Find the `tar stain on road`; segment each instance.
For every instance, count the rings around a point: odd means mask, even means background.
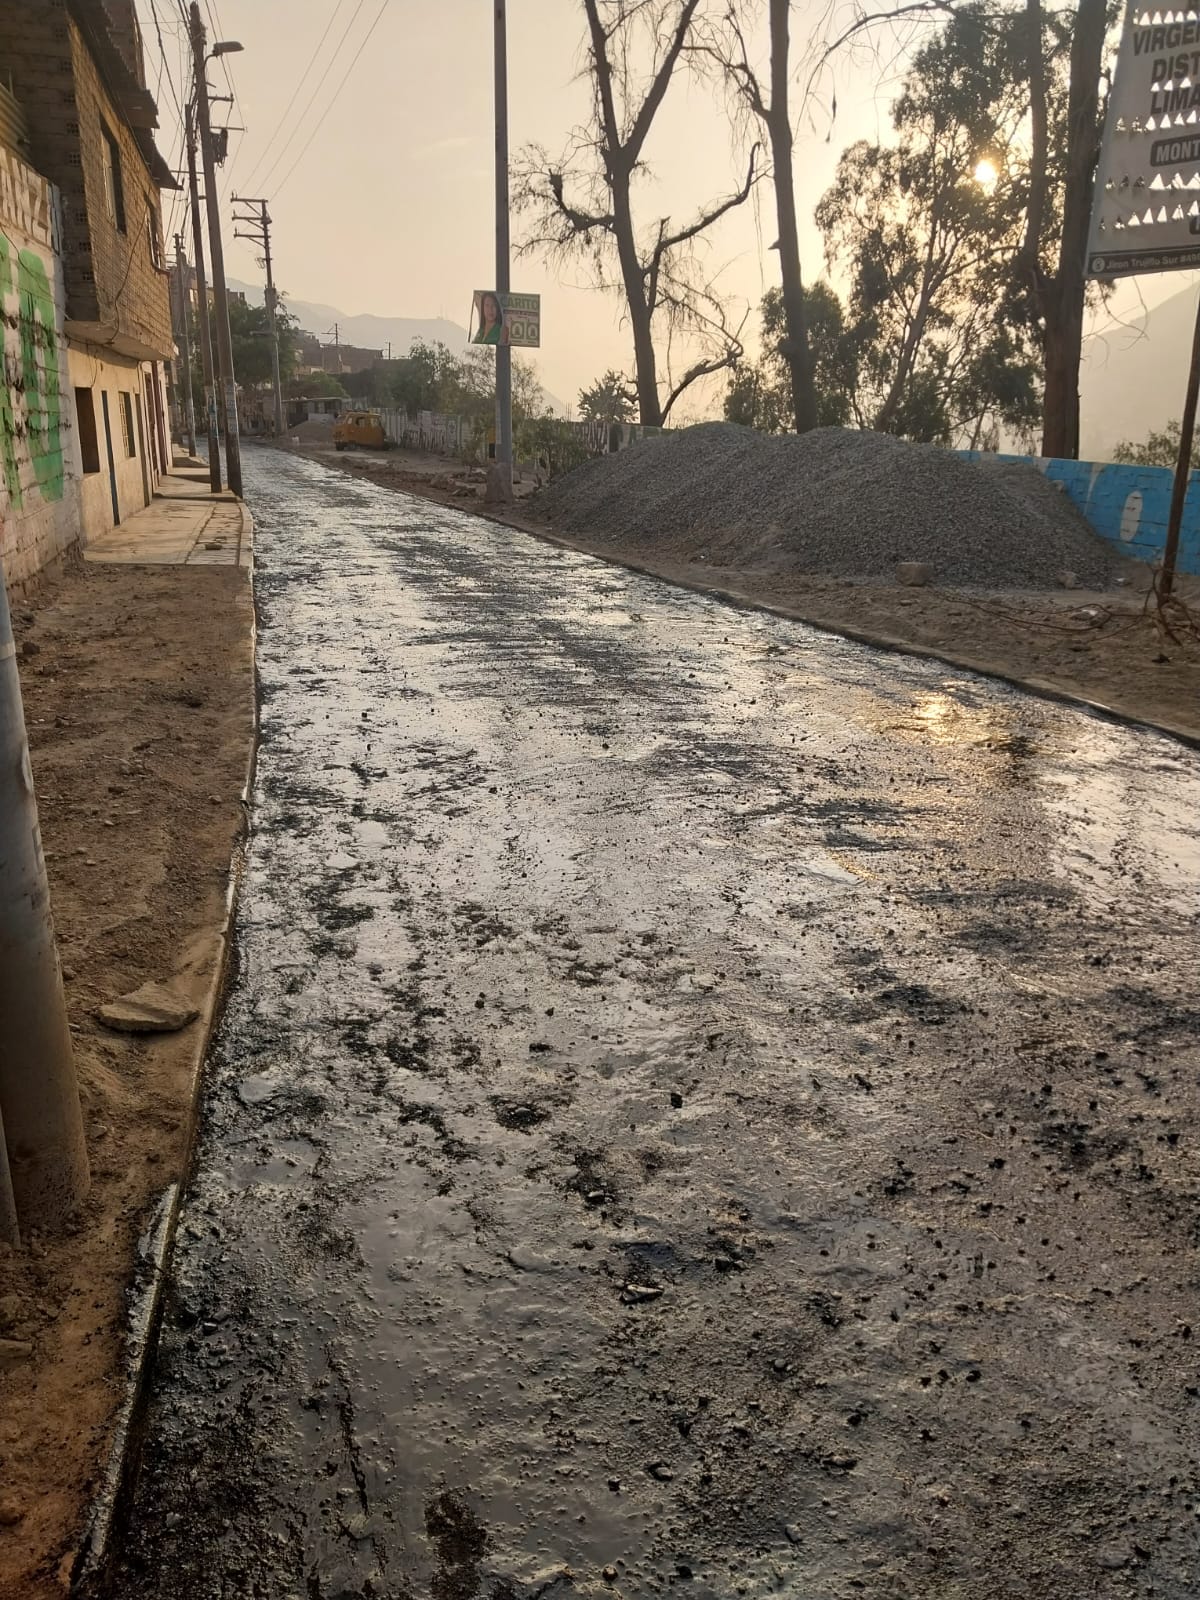
[[[185,1205],[139,1483],[114,1581],[119,1596],[533,1600],[533,1596],[1080,1597],[1194,1595],[1200,1550],[1196,1358],[1198,761],[1189,751],[934,666],[890,657],[629,575],[488,524],[265,451],[248,462],[259,525],[263,739],[233,991],[211,1064],[197,1171]]]

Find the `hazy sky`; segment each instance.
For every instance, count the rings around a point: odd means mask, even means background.
[[[487,0],[206,0],[211,35],[241,40],[245,52],[225,58],[236,94],[230,159],[221,178],[223,193],[267,197],[273,219],[277,284],[300,299],[331,303],[350,313],[449,318],[466,326],[474,287],[489,287],[494,277],[492,8]],[[555,152],[587,108],[587,85],[579,80],[584,17],[578,0],[509,0],[511,149],[533,139]],[[656,177],[640,193],[640,215],[681,217],[738,183],[743,162],[731,147],[728,123],[712,95],[679,76],[671,90],[646,154]],[[580,284],[562,283],[541,259],[514,262],[513,288],[543,295],[543,346],[536,359],[544,385],[566,402],[608,366],[632,369],[631,347],[615,302]],[[857,138],[885,135],[896,80],[863,63],[840,72],[837,119],[801,133],[795,160],[805,274],[811,279],[823,271],[820,239],[810,219],[843,147]],[[755,304],[777,275],[772,195],[764,186],[757,199],[722,223],[709,257],[735,303]],[[169,159],[179,160],[172,85],[184,97],[182,29],[174,0],[139,0],[161,120],[159,141]],[[262,278],[250,246],[227,235],[227,273],[252,282]],[[1179,275],[1163,275],[1142,285],[1151,303],[1183,286]],[[795,29],[801,41],[828,6],[799,4]],[[162,30],[169,73],[160,80],[154,11]],[[222,62],[214,62],[209,75],[216,92],[227,92]],[[1137,291],[1125,289],[1117,310],[1136,305]]]

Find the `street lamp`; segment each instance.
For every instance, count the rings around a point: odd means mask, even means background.
[[[210,58],[217,58],[227,54],[242,52],[245,48],[239,41],[220,41],[215,43],[210,53]]]

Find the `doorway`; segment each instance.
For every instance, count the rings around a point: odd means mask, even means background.
[[[108,392],[102,389],[101,394],[107,463],[109,476],[114,526],[119,526],[121,522],[117,481],[113,448]]]

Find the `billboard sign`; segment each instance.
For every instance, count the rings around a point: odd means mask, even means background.
[[[1200,267],[1200,20],[1195,12],[1151,10],[1143,0],[1130,0],[1125,16],[1113,86],[1110,93],[1094,194],[1087,258],[1087,275],[1100,278]]]
[[[472,344],[478,344],[535,348],[540,347],[540,296],[486,291],[474,291],[472,319]]]

